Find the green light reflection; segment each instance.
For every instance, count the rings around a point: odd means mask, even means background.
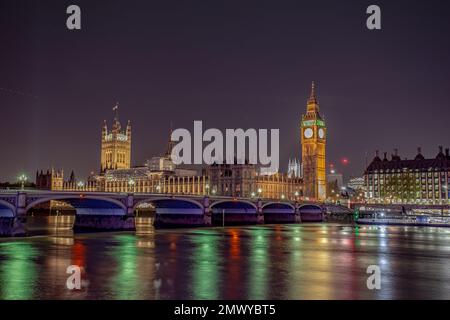
[[[268,253],[268,232],[265,228],[258,227],[258,228],[251,230],[250,246],[250,256],[249,258],[250,268],[249,299],[266,299],[268,294],[267,282],[268,274],[267,266],[269,265],[267,251]]]
[[[0,274],[1,278],[0,285],[0,296],[2,300],[27,300],[33,298],[34,290],[34,283],[36,279],[37,273],[36,265],[33,260],[37,255],[37,250],[29,242],[7,242],[3,243],[0,243]]]
[[[113,293],[115,299],[124,300],[140,299],[138,287],[140,282],[137,272],[137,254],[136,239],[134,235],[116,235],[113,239],[118,242],[112,253],[116,263],[117,272],[111,283],[111,290]]]
[[[203,230],[196,235],[196,236],[192,238],[193,246],[194,246],[192,259],[193,263],[192,278],[193,299],[203,300],[206,299],[219,299],[218,276],[219,265],[221,262],[218,256],[218,245],[220,238],[215,231],[209,230]]]

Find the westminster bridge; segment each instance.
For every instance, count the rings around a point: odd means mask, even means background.
[[[129,230],[134,228],[140,211],[150,207],[154,212],[155,224],[181,226],[208,226],[224,224],[247,224],[276,223],[300,223],[304,221],[323,221],[327,210],[324,205],[319,203],[291,201],[279,201],[266,199],[246,198],[238,198],[208,195],[204,196],[181,194],[143,193],[122,193],[66,191],[26,190],[1,190],[0,195],[0,235],[21,235],[25,233],[27,215],[35,209],[54,201],[67,204],[76,211],[75,226],[83,226],[90,229],[105,230]]]

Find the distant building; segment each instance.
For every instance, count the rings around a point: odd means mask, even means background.
[[[342,193],[343,181],[343,175],[339,173],[338,173],[333,169],[331,169],[327,174],[327,198],[330,200],[336,200],[336,197],[340,195]]]
[[[224,196],[243,197],[250,197],[252,193],[256,194],[257,190],[254,182],[257,175],[256,166],[247,163],[243,164],[213,164],[206,169],[206,175],[210,177],[211,189],[211,193]]]
[[[411,160],[401,159],[396,149],[390,160],[387,157],[387,153],[384,153],[384,159],[380,158],[377,151],[376,155],[365,171],[364,175],[366,188],[366,197],[370,202],[385,203],[412,203],[435,204],[449,204],[450,172],[450,157],[448,148],[443,154],[443,148],[439,146],[439,152],[435,158],[427,159],[422,155],[420,147],[415,158]]]
[[[303,179],[299,177],[290,177],[286,174],[282,173],[276,173],[278,174],[267,176],[257,176],[255,181],[256,187],[256,196],[262,198],[268,199],[281,200],[285,200],[283,199],[294,201],[303,199]],[[249,196],[254,197],[255,195],[252,194]]]
[[[107,170],[104,174],[97,179],[102,191],[109,192],[125,192],[148,193],[175,193],[182,194],[207,195],[208,177],[199,175],[197,170],[192,168],[185,168],[176,166],[172,160],[171,156],[174,143],[169,139],[166,151],[162,156],[153,157],[143,166],[124,169]]]
[[[234,197],[261,198],[274,199],[279,200],[288,199],[293,200],[298,199],[303,195],[302,184],[302,179],[298,177],[290,177],[286,174],[278,173],[270,175],[260,175],[255,165],[246,164],[216,164],[209,166],[206,170],[206,174],[209,178],[210,184],[211,194]]]
[[[343,179],[343,175],[340,173],[335,172],[337,171],[331,170],[327,175],[327,182],[330,183],[336,183],[336,184],[339,189],[343,187],[344,185]]]
[[[175,171],[176,166],[175,165],[171,159],[164,156],[156,156],[147,161],[147,165],[151,171]]]
[[[101,172],[105,172],[106,170],[117,169],[128,169],[131,165],[131,124],[129,120],[125,131],[122,130],[118,115],[118,104],[113,109],[115,112],[115,116],[113,121],[112,130],[108,131],[106,119],[102,128],[101,151]]]
[[[168,171],[175,172],[176,166],[172,160],[172,150],[174,146],[174,142],[171,140],[172,130],[172,128],[170,131],[169,138],[166,151],[163,155],[159,156],[152,157],[151,159],[146,162],[146,164],[152,172],[153,171]]]
[[[365,186],[365,181],[364,177],[354,177],[348,180],[350,181],[347,184],[348,187],[356,191],[365,190],[366,184]]]
[[[302,177],[302,168],[300,160],[299,160],[295,158],[293,159],[289,159],[287,174],[290,177],[296,177],[298,178]]]
[[[36,173],[36,187],[37,189],[46,190],[61,190],[63,189],[64,181],[64,171],[62,170],[54,170],[53,168],[50,170],[48,170],[44,173],[41,169],[41,171]]]

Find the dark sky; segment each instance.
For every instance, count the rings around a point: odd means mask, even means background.
[[[44,1],[0,0],[0,7],[0,146],[1,154],[0,181],[13,180],[23,171],[33,177],[36,170],[53,166],[75,171],[80,177],[99,169],[101,124],[104,119],[111,121],[113,104],[120,102],[120,117],[133,123],[133,165],[139,165],[148,157],[164,152],[171,120],[175,127],[192,128],[194,120],[202,120],[206,128],[280,128],[281,169],[285,171],[288,157],[300,157],[299,119],[305,111],[311,81],[316,80],[319,101],[328,125],[328,160],[348,176],[362,174],[366,151],[371,160],[375,149],[391,152],[398,147],[402,157],[414,157],[417,146],[422,146],[426,157],[436,156],[438,145],[449,146],[450,120],[450,25],[448,1],[311,1],[221,1],[215,0],[167,1],[112,1],[48,0]],[[382,9],[382,31],[369,31],[366,27],[366,7],[377,3]],[[80,5],[82,12],[82,31],[66,30],[66,7],[71,4]],[[351,163],[345,168],[338,161],[347,156]]]

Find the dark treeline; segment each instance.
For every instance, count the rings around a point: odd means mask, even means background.
[[[23,184],[19,183],[1,182],[0,183],[0,189],[21,189]],[[35,183],[28,182],[30,183],[25,183],[24,186],[27,189],[32,189],[36,188],[36,187]]]

